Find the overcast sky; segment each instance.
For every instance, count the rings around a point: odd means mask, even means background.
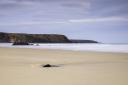
[[[3,32],[12,32],[29,33],[54,34],[64,34],[68,36],[69,38],[78,39],[88,39],[95,40],[100,42],[109,43],[128,43],[128,0],[0,0],[0,31]]]

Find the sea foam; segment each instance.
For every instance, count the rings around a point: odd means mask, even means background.
[[[115,52],[128,53],[128,44],[83,44],[79,43],[67,44],[39,44],[39,46],[34,45],[24,46],[12,46],[12,43],[0,43],[0,47],[4,47],[19,48],[28,48],[43,49],[56,49],[65,50],[80,51],[93,51],[108,52]]]

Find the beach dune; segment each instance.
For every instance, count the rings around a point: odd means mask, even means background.
[[[128,53],[114,53],[96,52],[72,51],[56,50],[42,49],[14,48],[2,48],[1,46],[0,51],[0,85],[128,85]],[[58,67],[44,68],[41,66],[46,64],[56,65],[60,67]]]

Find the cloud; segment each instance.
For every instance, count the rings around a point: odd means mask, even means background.
[[[0,26],[25,26],[29,25],[27,26],[31,25],[29,26],[34,25],[41,25],[48,24],[46,25],[51,24],[64,24],[68,22],[64,21],[44,21],[46,22],[40,21],[25,21],[21,22],[6,22],[0,23]]]
[[[124,17],[102,17],[104,18],[99,18],[85,19],[78,19],[74,20],[76,19],[70,20],[69,21],[69,22],[76,23],[85,23],[88,22],[86,23],[90,22],[88,23],[95,22],[108,22],[112,21],[116,22],[121,21],[128,21],[128,19]]]
[[[0,2],[15,2],[19,3],[26,2],[30,2],[37,3],[35,2],[39,3],[37,2],[42,3],[52,3],[65,2],[75,2],[88,1],[86,0],[1,0]]]
[[[0,18],[8,18],[9,21],[10,17],[14,17],[17,20],[22,18],[29,19],[26,17],[30,17],[32,19],[40,20],[53,19],[51,20],[58,19],[65,19],[67,20],[72,19],[93,18],[105,17],[120,16],[127,16],[128,14],[128,9],[127,11],[128,5],[128,0],[0,0],[0,15],[3,15]]]
[[[95,23],[99,23],[106,22],[104,23],[109,22],[128,22],[128,19],[125,17],[118,17],[114,16],[116,17],[104,17],[100,18],[102,17],[98,18],[93,18],[79,19],[64,20],[47,21],[28,21],[14,22],[2,22],[1,21],[0,26],[29,26],[33,25],[31,26],[38,25],[44,25],[44,24],[46,25],[57,24],[55,25],[64,24],[62,25],[67,24],[72,24],[72,25],[76,23],[86,23],[84,24],[88,23],[92,23],[91,24]]]
[[[71,8],[82,8],[87,9],[85,8],[90,8],[90,3],[86,1],[82,2],[66,2],[61,4],[61,6]]]
[[[84,17],[87,12],[88,7],[88,3],[84,3],[80,2],[83,0],[59,0],[61,1],[57,0],[48,0],[46,4],[45,1],[46,0],[7,0],[3,2],[0,0],[0,15],[2,15],[2,17],[0,16],[1,21],[10,21],[12,20],[17,22],[18,21],[24,19],[25,21],[28,20],[29,20],[29,21],[34,19],[35,20],[43,20],[41,21],[48,20],[65,19],[79,18],[80,18]],[[54,3],[51,3],[52,2]]]
[[[91,8],[89,12],[91,13],[89,15],[91,16],[98,17],[102,16],[103,17],[115,16],[119,16],[120,15],[121,16],[128,15],[128,9],[127,11],[128,5],[128,0],[92,0],[90,1],[91,5]]]
[[[22,5],[14,3],[3,3],[1,4],[0,2],[0,8],[1,10],[6,9],[6,10],[9,9],[7,10],[14,9],[17,7],[17,8],[22,7]]]

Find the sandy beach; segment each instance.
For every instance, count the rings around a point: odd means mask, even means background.
[[[90,52],[74,51],[54,50],[39,49],[19,48],[7,48],[1,47],[0,50],[0,85],[128,85],[128,53],[115,53],[95,52]],[[44,65],[46,64],[50,64],[60,66],[58,67],[44,68],[40,65]]]

